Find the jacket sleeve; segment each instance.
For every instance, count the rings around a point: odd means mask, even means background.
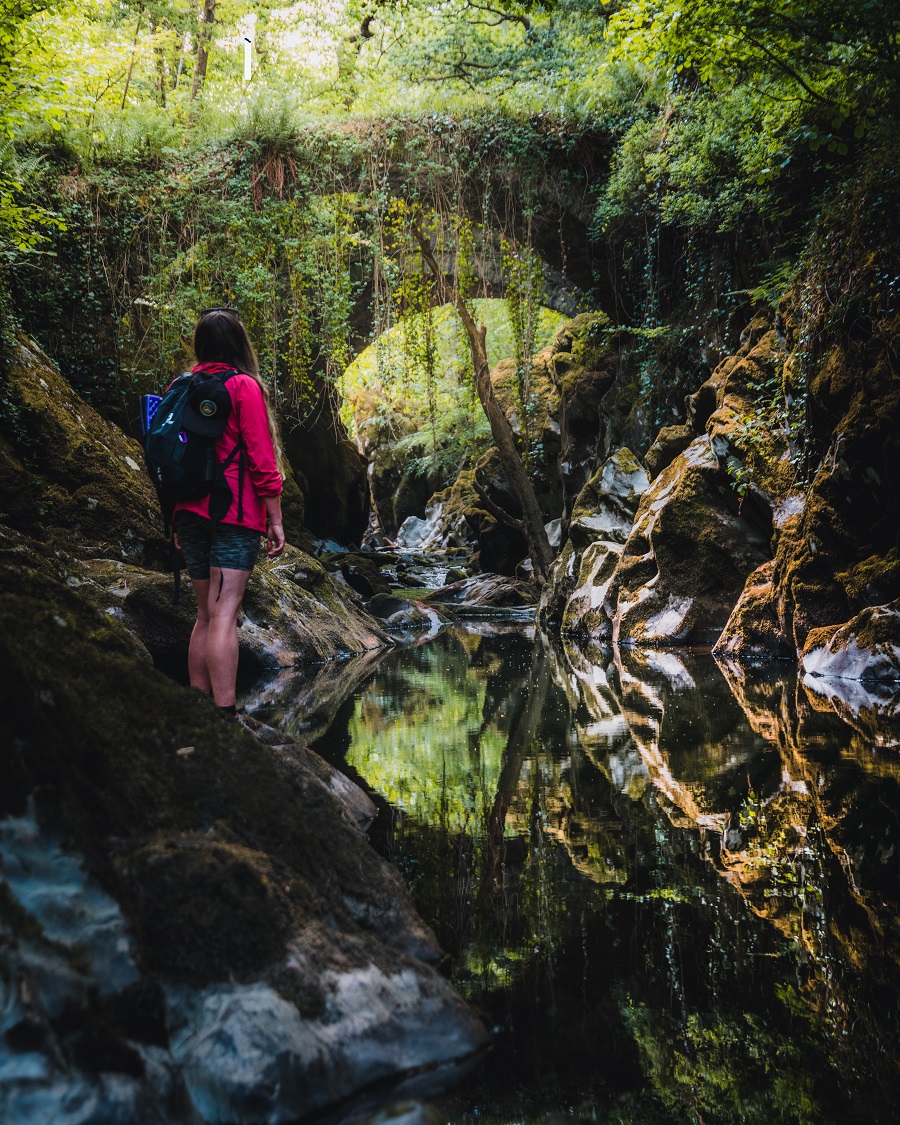
[[[283,482],[277,467],[264,398],[260,387],[252,377],[244,375],[234,376],[235,400],[241,437],[246,455],[248,472],[255,491],[261,497],[277,496],[282,492]]]

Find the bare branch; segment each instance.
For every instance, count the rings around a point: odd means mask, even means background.
[[[473,478],[473,487],[479,499],[489,514],[507,526],[520,532],[527,537],[526,528],[524,521],[516,518],[496,503],[487,493],[478,478],[476,473]]]
[[[497,16],[499,19],[487,25],[492,26],[496,26],[503,22],[517,22],[528,32],[531,28],[531,22],[526,16],[507,12],[494,8],[490,6],[476,3],[471,0],[467,0],[466,7],[492,15]]]

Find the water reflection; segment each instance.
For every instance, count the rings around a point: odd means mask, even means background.
[[[449,1119],[542,1120],[555,1109],[615,1121],[827,1121],[892,1119],[898,1081],[898,899],[900,895],[900,764],[885,742],[821,709],[792,674],[748,677],[695,653],[587,650],[485,625],[477,632],[454,629],[427,646],[392,653],[335,692],[342,707],[324,707],[322,691],[282,700],[269,717],[302,731],[307,703],[335,716],[315,747],[362,779],[382,804],[378,843],[404,871],[418,907],[451,955],[455,982],[497,1028],[496,1049],[477,1083],[445,1107]]]

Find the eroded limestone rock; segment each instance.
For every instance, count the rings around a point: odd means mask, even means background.
[[[546,624],[558,624],[563,632],[601,637],[609,633],[608,621],[603,606],[612,576],[630,533],[641,496],[649,484],[647,473],[629,449],[620,449],[599,469],[581,491],[573,508],[567,543],[554,563],[541,597],[539,619]]]
[[[721,468],[707,436],[700,436],[656,478],[642,496],[636,519],[608,588],[604,605],[614,643],[663,644],[711,643],[718,638],[742,590],[747,574],[765,561],[767,539],[738,515],[738,500]]]
[[[880,614],[880,652],[867,645],[853,647],[852,636],[869,626],[860,616],[873,607],[889,605],[900,595],[900,561],[895,534],[900,518],[900,425],[900,383],[887,348],[878,349],[845,338],[820,355],[812,371],[807,373],[809,396],[807,439],[822,457],[806,495],[788,492],[775,512],[776,553],[769,591],[749,587],[718,645],[740,659],[744,648],[798,654],[818,653],[812,662],[838,670],[840,678],[880,679],[885,665],[883,645],[900,648],[897,613]],[[784,367],[784,384],[789,393],[797,393],[805,347],[789,324]],[[755,634],[755,641],[745,645],[746,632]]]

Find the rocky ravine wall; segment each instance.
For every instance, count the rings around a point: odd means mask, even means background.
[[[4,1122],[104,1120],[113,1123],[290,1122],[379,1083],[461,1064],[486,1045],[486,1031],[432,967],[441,955],[431,932],[414,913],[397,872],[374,853],[362,833],[375,811],[362,792],[295,741],[262,729],[257,738],[217,713],[210,701],[157,672],[148,656],[170,651],[192,616],[170,608],[170,578],[154,570],[160,534],[137,446],[78,399],[41,353],[24,340],[1,387],[4,407],[0,445],[0,706],[3,716],[0,798],[0,1114]],[[297,550],[257,574],[242,630],[242,650],[273,665],[371,648],[384,640],[379,630],[312,559]]]
[[[543,594],[539,613],[544,623],[597,640],[650,645],[710,644],[723,660],[742,663],[797,657],[812,688],[845,702],[849,689],[826,689],[828,681],[882,682],[883,688],[866,690],[852,707],[871,706],[900,718],[900,435],[900,379],[889,347],[846,343],[821,356],[810,384],[809,427],[825,452],[811,482],[804,489],[785,434],[775,423],[759,422],[761,387],[779,387],[784,397],[797,396],[797,358],[791,332],[761,316],[746,329],[738,354],[725,360],[687,403],[686,424],[664,428],[643,458],[648,476],[642,480],[627,448],[603,463],[575,501],[569,538]],[[623,497],[635,512],[633,524],[623,536]]]

